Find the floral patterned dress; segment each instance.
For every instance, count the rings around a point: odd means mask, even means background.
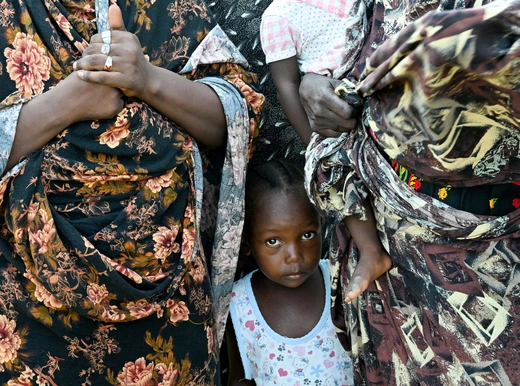
[[[199,0],[162,1],[119,1],[126,28],[137,35],[150,62],[212,87],[222,101],[228,124],[228,148],[201,152],[193,139],[181,128],[138,99],[126,98],[124,107],[114,119],[75,123],[38,151],[31,154],[0,180],[0,385],[180,385],[217,383],[218,348],[236,263],[243,220],[243,188],[245,172],[264,99],[255,89],[256,77],[245,69],[247,64]],[[96,23],[106,22],[106,6],[93,0],[0,1],[0,143],[0,167],[6,163],[22,103],[53,87],[68,75],[92,35],[101,29]]]
[[[335,319],[350,337],[356,385],[520,385],[520,274],[520,210],[513,204],[494,213],[485,208],[494,189],[508,202],[514,202],[516,191],[508,189],[520,178],[520,74],[518,70],[520,63],[520,1],[406,0],[395,2],[366,0],[368,37],[346,74],[357,86],[365,101],[362,118],[358,129],[337,139],[314,137],[307,151],[307,187],[316,205],[324,213],[337,221],[330,247],[333,277],[337,278]],[[393,261],[393,268],[377,280],[355,302],[343,303],[341,291],[353,273],[358,257],[358,250],[340,221],[347,215],[365,216],[362,201],[370,196],[381,241]],[[469,195],[488,190],[489,196],[479,197],[481,204],[465,207],[466,198],[447,203],[450,193],[440,190],[449,186]],[[417,182],[440,187],[429,191],[418,189]]]

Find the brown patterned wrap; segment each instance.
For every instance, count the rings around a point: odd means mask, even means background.
[[[364,46],[358,64],[348,75],[353,80],[361,81],[357,87],[366,100],[362,123],[357,132],[334,139],[314,138],[307,152],[308,189],[316,204],[324,213],[338,222],[347,214],[365,215],[359,201],[370,193],[381,240],[393,259],[394,268],[372,284],[359,300],[349,304],[341,302],[341,287],[346,285],[357,261],[357,249],[342,224],[335,228],[330,253],[338,285],[336,296],[342,306],[334,310],[350,338],[357,382],[362,385],[520,385],[520,319],[520,275],[518,271],[520,251],[520,210],[498,217],[477,215],[454,208],[416,191],[400,179],[386,159],[389,155],[426,180],[465,187],[518,180],[519,70],[520,1],[499,1],[489,4],[458,1],[376,1],[371,8],[371,36]],[[363,58],[371,53],[368,66]]]

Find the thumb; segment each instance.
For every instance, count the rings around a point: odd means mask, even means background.
[[[108,11],[108,15],[109,25],[111,30],[115,30],[126,31],[124,24],[124,23],[121,10],[117,4],[111,4]]]

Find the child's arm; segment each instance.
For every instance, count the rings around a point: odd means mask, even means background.
[[[374,215],[371,206],[369,202],[364,202],[364,207],[367,214],[367,220],[362,222],[357,215],[346,216],[343,221],[359,250],[359,258],[358,263],[346,289],[345,293],[347,302],[351,301],[367,288],[369,284],[391,268],[392,264],[391,258],[383,247],[377,233]]]
[[[229,371],[228,382],[228,386],[254,386],[257,384],[252,380],[244,380],[244,372],[237,342],[232,322],[230,317],[228,317],[226,328],[226,338],[228,354],[228,365]]]
[[[278,93],[278,97],[284,112],[292,125],[306,145],[309,143],[312,132],[307,116],[301,104],[299,95],[300,75],[296,55],[289,58],[269,63],[270,71],[276,88]]]

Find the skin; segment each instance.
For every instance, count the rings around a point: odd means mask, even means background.
[[[278,94],[278,98],[286,116],[293,127],[307,146],[310,141],[312,131],[305,111],[299,99],[300,75],[296,56],[278,61],[273,62],[269,64],[269,69]]]
[[[342,132],[346,132],[355,128],[357,124],[357,111],[340,99],[333,91],[341,82],[335,79],[331,79],[321,75],[309,73],[301,79],[296,55],[292,57],[270,63],[269,68],[278,94],[278,98],[285,114],[305,145],[309,144],[312,132],[316,132],[327,137],[338,137]],[[322,100],[326,103],[319,109],[314,108],[315,104]]]
[[[121,91],[105,85],[83,82],[76,73],[72,73],[55,87],[24,104],[20,112],[15,136],[12,149],[5,170],[7,171],[19,162],[20,158],[43,146],[63,130],[73,123],[86,120],[107,119],[114,117],[124,106]],[[76,107],[82,105],[82,110]],[[49,115],[49,111],[54,112]]]
[[[336,79],[328,78],[318,74],[308,73],[301,80],[299,91],[300,101],[305,111],[308,118],[311,130],[326,137],[338,137],[341,133],[351,131],[357,127],[359,111],[351,106],[334,93],[334,89],[342,82]]]
[[[321,226],[320,219],[302,187],[288,191],[271,191],[258,198],[251,217],[251,225],[246,237],[246,250],[253,256],[260,269],[252,276],[252,287],[262,315],[271,328],[281,335],[293,338],[302,337],[311,331],[320,319],[325,305],[325,291],[323,278],[318,267],[321,256]],[[227,335],[230,369],[229,385],[256,385],[253,381],[243,380],[244,372],[238,352],[235,335],[232,326],[228,323]]]
[[[113,59],[113,68],[110,72],[104,71],[105,55],[100,53],[103,42],[100,34],[94,35],[82,58],[74,64],[74,72],[52,89],[34,98],[22,107],[17,125],[17,130],[6,170],[14,166],[20,158],[40,148],[71,124],[86,120],[111,119],[124,107],[123,96],[139,98],[182,127],[200,143],[208,147],[216,147],[224,145],[227,138],[225,115],[219,98],[209,86],[188,80],[170,71],[154,66],[146,60],[137,37],[125,29],[120,8],[116,4],[109,7],[109,21],[112,32],[110,55]],[[200,110],[201,105],[206,107]]]
[[[345,301],[349,302],[357,298],[368,286],[370,282],[374,280],[392,267],[392,262],[391,258],[383,247],[376,232],[376,226],[374,216],[370,205],[367,201],[364,206],[367,213],[367,221],[361,221],[357,215],[345,217],[343,221],[350,233],[359,251],[359,261],[352,277],[349,281],[345,291]]]
[[[315,74],[307,74],[303,77],[300,87],[300,99],[309,119],[311,129],[326,137],[337,137],[343,132],[347,132],[356,128],[358,120],[358,111],[334,93],[334,89],[340,81],[328,78]],[[360,258],[353,274],[345,291],[345,300],[349,302],[358,297],[362,292],[366,290],[369,284],[391,268],[392,262],[390,257],[383,248],[377,235],[372,209],[369,204],[365,203],[369,221],[362,221],[356,216],[345,217],[344,222],[352,236],[360,252]]]

